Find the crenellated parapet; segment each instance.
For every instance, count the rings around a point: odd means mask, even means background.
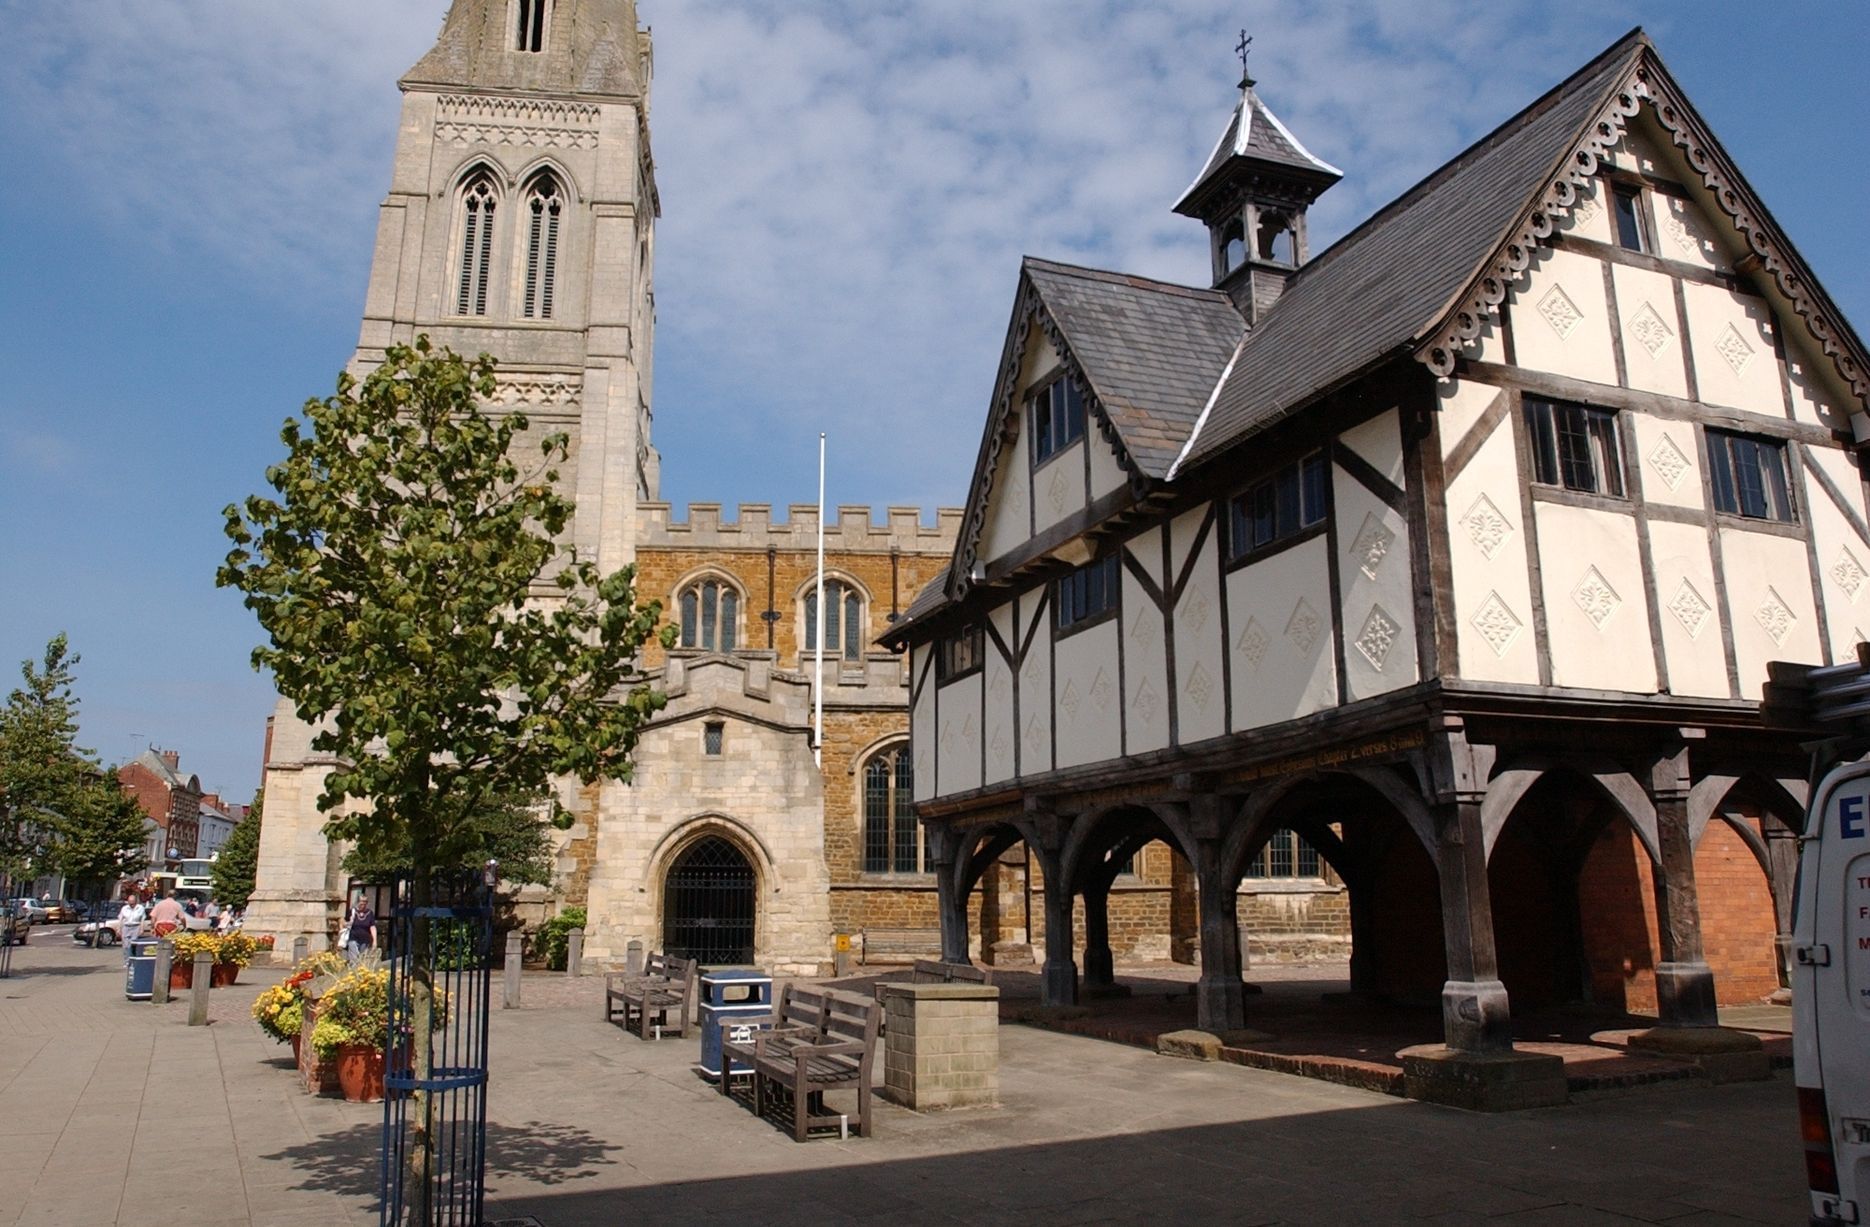
[[[677,518],[670,503],[642,503],[639,509],[637,549],[653,549],[816,550],[819,510],[812,504],[790,504],[783,520],[774,520],[770,504],[739,504],[732,519],[723,519],[721,503],[689,503],[685,518]],[[958,508],[937,508],[933,525],[925,523],[920,507],[888,507],[883,523],[873,523],[871,506],[863,505],[838,506],[836,516],[826,524],[825,549],[833,553],[890,552],[943,555],[951,553],[963,512]]]

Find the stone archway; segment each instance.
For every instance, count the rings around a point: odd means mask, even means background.
[[[662,930],[664,952],[696,959],[708,966],[753,963],[756,944],[758,905],[758,875],[751,861],[739,848],[720,834],[708,833],[695,840],[672,858],[664,876]]]

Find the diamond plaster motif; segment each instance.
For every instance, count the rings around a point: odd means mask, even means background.
[[[1155,688],[1148,678],[1144,678],[1138,687],[1131,703],[1132,709],[1145,723],[1151,722],[1160,704]]]
[[[939,742],[943,753],[952,752],[955,733],[954,727],[951,721],[943,721]]]
[[[1350,548],[1350,556],[1368,578],[1375,579],[1388,552],[1395,539],[1395,534],[1372,514],[1367,513],[1360,529]]]
[[[1377,671],[1381,671],[1401,627],[1379,604],[1372,608],[1353,644]]]
[[[1755,355],[1754,348],[1731,323],[1723,332],[1715,347],[1737,375],[1743,374]]]
[[[1487,559],[1491,560],[1513,528],[1497,507],[1486,495],[1482,493],[1462,518],[1461,523],[1468,533],[1471,539]]]
[[[1129,631],[1129,638],[1140,648],[1147,648],[1154,645],[1157,637],[1155,620],[1150,616],[1150,610],[1140,607]]]
[[[1037,716],[1033,715],[1029,719],[1025,729],[1024,738],[1025,746],[1028,754],[1037,754],[1044,743],[1045,732]]]
[[[1572,211],[1572,216],[1574,223],[1574,228],[1580,228],[1586,225],[1596,217],[1600,211],[1600,206],[1594,194],[1586,195],[1581,193],[1577,199]]]
[[[1074,720],[1078,709],[1083,701],[1076,689],[1074,681],[1068,680],[1059,698],[1059,706],[1064,712],[1068,721]]]
[[[1644,302],[1627,324],[1627,331],[1654,358],[1673,339],[1674,333],[1649,302]]]
[[[1069,489],[1069,484],[1062,469],[1056,469],[1047,491],[1047,500],[1054,514],[1062,514],[1065,510]]]
[[[1199,632],[1205,625],[1211,613],[1211,603],[1204,592],[1197,588],[1178,609],[1178,614],[1184,626],[1191,632]]]
[[[1211,677],[1198,661],[1190,671],[1184,686],[1184,691],[1197,708],[1205,711],[1213,695],[1214,687]]]
[[[1502,657],[1524,627],[1522,623],[1495,591],[1490,593],[1470,622],[1496,654]]]
[[[1113,696],[1114,688],[1104,670],[1099,669],[1089,689],[1089,696],[1099,711],[1107,711]]]
[[[1700,242],[1681,215],[1673,210],[1679,206],[1672,205],[1665,213],[1663,224],[1664,231],[1681,251],[1690,258],[1699,258],[1702,254]]]
[[[1003,698],[1007,694],[1009,687],[1008,677],[1005,673],[995,669],[988,687],[988,695],[997,699]]]
[[[1302,654],[1309,654],[1318,639],[1322,625],[1320,617],[1304,598],[1300,598],[1295,606],[1286,626],[1284,633],[1297,647]]]
[[[989,748],[996,759],[1004,756],[1008,748],[1004,726],[996,726],[990,743]]]
[[[1774,588],[1769,586],[1761,603],[1754,613],[1755,619],[1776,646],[1782,645],[1796,617]]]
[[[1838,558],[1831,568],[1830,573],[1839,586],[1843,588],[1854,604],[1870,575],[1848,548],[1842,548]]]
[[[973,716],[970,714],[965,718],[959,734],[964,742],[973,742],[976,737],[976,729]]]
[[[1256,669],[1265,655],[1269,642],[1268,637],[1255,619],[1250,618],[1235,646]]]
[[[1035,651],[1029,654],[1022,670],[1022,677],[1028,685],[1036,685],[1038,681],[1040,658],[1038,653]]]
[[[1582,320],[1583,314],[1560,286],[1553,285],[1537,304],[1537,309],[1561,339],[1568,338]]]
[[[1600,629],[1622,603],[1622,599],[1593,565],[1586,572],[1572,591],[1573,599],[1592,621],[1594,625]]]
[[[1674,615],[1693,639],[1697,638],[1707,623],[1712,611],[1711,605],[1687,579],[1683,579],[1667,607],[1670,613]]]
[[[1679,447],[1666,432],[1648,455],[1649,462],[1671,492],[1677,490],[1690,467],[1690,462]]]

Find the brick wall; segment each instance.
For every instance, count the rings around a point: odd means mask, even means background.
[[[1715,974],[1718,999],[1724,1004],[1753,1004],[1779,988],[1773,901],[1767,877],[1749,847],[1727,821],[1711,820],[1696,848],[1695,869],[1705,954]],[[1758,818],[1748,820],[1751,830],[1759,834]]]

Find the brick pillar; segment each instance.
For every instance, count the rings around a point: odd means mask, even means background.
[[[1197,985],[1198,1027],[1208,1032],[1243,1028],[1245,1021],[1238,915],[1237,882],[1223,864],[1220,839],[1200,839],[1197,845],[1197,862],[1195,866],[1199,901],[1201,973]]]
[[[1717,1027],[1715,978],[1703,952],[1693,851],[1688,822],[1689,769],[1687,745],[1677,741],[1652,763],[1647,788],[1655,808],[1660,861],[1654,880],[1661,960],[1654,971],[1661,1025],[1677,1027]]]

